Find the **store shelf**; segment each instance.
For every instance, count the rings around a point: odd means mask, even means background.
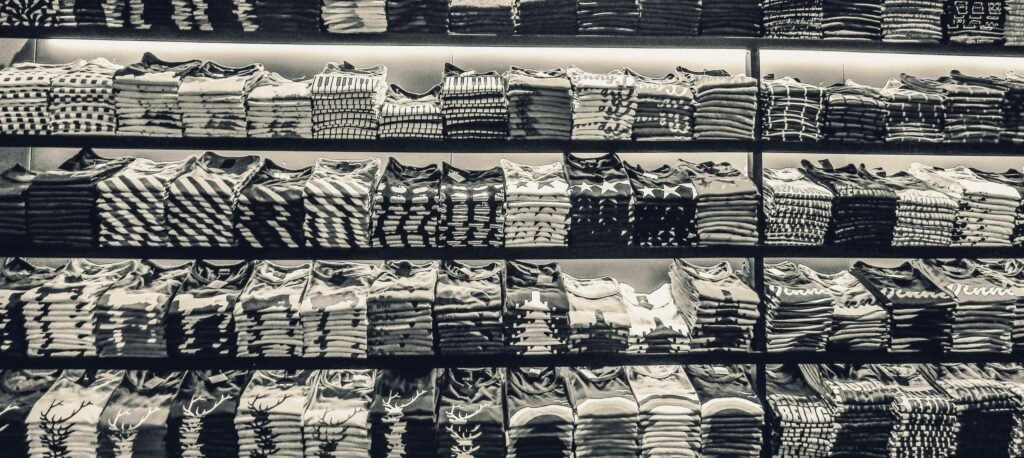
[[[776,39],[714,36],[655,36],[633,35],[621,36],[585,35],[503,35],[465,34],[461,35],[384,33],[380,34],[332,34],[323,32],[302,34],[265,32],[145,30],[98,28],[30,27],[4,26],[0,28],[0,38],[159,41],[217,43],[388,45],[405,46],[537,47],[678,48],[792,50],[948,55],[1024,56],[1024,46],[891,43],[865,41]]]
[[[0,147],[34,147],[148,149],[240,150],[261,151],[340,151],[363,152],[470,153],[519,153],[573,151],[630,152],[752,152],[754,141],[653,141],[649,142],[615,141],[469,140],[448,140],[438,141],[418,139],[384,140],[338,140],[334,139],[187,137],[175,138],[102,135],[0,135]]]
[[[925,258],[1024,258],[1024,247],[898,247],[876,246],[706,246],[663,248],[623,247],[490,247],[468,248],[368,248],[358,249],[322,248],[173,247],[85,247],[19,244],[15,245],[0,245],[0,256],[43,257],[178,259],[219,259],[223,260],[252,259],[302,260],[315,259],[364,260],[401,259],[451,259],[474,260],[507,259],[595,259],[748,258],[879,258],[902,259]]]
[[[216,357],[202,356],[149,358],[131,357],[0,357],[0,368],[56,369],[197,370],[224,369],[246,370],[263,369],[327,369],[417,367],[521,367],[684,364],[785,364],[858,363],[899,364],[908,363],[954,363],[1019,362],[1024,360],[1024,354],[969,353],[936,355],[916,353],[806,353],[710,352],[669,355],[635,354],[503,355],[399,356],[362,359],[347,358],[253,357]]]
[[[762,150],[766,153],[776,153],[780,154],[791,153],[851,154],[904,155],[968,156],[1024,156],[1024,145],[1002,144],[962,144],[896,143],[866,144],[847,142],[784,142],[766,141],[761,143]]]

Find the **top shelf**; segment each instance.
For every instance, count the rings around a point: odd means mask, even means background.
[[[520,47],[649,48],[683,48],[768,50],[772,49],[822,51],[921,54],[1024,57],[1024,46],[891,43],[859,41],[777,39],[710,36],[651,36],[629,35],[609,36],[587,35],[471,35],[387,33],[377,34],[333,34],[324,32],[305,34],[260,32],[147,30],[98,28],[34,27],[0,26],[0,38],[118,40],[218,43],[307,44],[390,46]]]

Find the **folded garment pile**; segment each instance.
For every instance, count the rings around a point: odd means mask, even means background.
[[[857,167],[851,164],[836,169],[826,160],[818,167],[805,160],[801,161],[803,172],[810,180],[828,189],[833,196],[831,208],[832,216],[825,243],[836,245],[859,244],[882,245],[891,245],[897,220],[898,197],[894,190],[882,183],[862,175]]]
[[[964,166],[944,169],[913,162],[908,172],[912,175],[957,201],[959,209],[956,213],[953,235],[953,245],[970,246],[1011,246],[1016,226],[1016,210],[1020,204],[1022,197],[1019,191],[1010,185],[986,180]]]
[[[684,367],[701,402],[701,439],[702,455],[755,458],[761,456],[762,441],[761,432],[765,417],[764,411],[742,366],[700,365],[691,365]]]
[[[485,72],[465,71],[446,62],[440,97],[446,137],[452,139],[500,139],[507,138],[509,133],[509,123],[508,102],[505,92],[505,80],[495,72]]]
[[[824,352],[831,330],[834,303],[832,295],[814,277],[809,275],[795,263],[787,261],[777,264],[768,264],[765,268],[766,337],[768,352],[798,351],[813,352]]]
[[[313,113],[311,99],[311,81],[295,81],[289,80],[275,73],[266,73],[248,94],[246,116],[248,136],[261,138],[280,137],[312,138],[312,125]]]
[[[513,8],[514,0],[448,0],[448,16],[447,27],[448,33],[455,34],[512,34],[515,29],[513,18]]]
[[[886,120],[889,110],[880,89],[858,84],[848,79],[844,84],[836,84],[826,88],[826,109],[824,116],[823,135],[828,140],[863,143],[882,143],[886,137]]]
[[[10,168],[0,173],[0,236],[6,243],[15,244],[28,241],[29,236],[26,218],[27,210],[27,191],[38,173],[25,168],[20,164],[16,164]]]
[[[568,352],[570,331],[569,316],[569,303],[563,284],[563,274],[558,264],[554,262],[539,264],[516,260],[510,260],[506,262],[504,322],[508,350],[515,354],[560,354]]]
[[[411,138],[440,140],[444,138],[444,124],[439,100],[440,89],[439,85],[426,92],[420,93],[409,92],[396,85],[392,84],[389,88],[384,101],[381,107],[378,128],[379,139],[400,138]]]
[[[932,92],[923,92],[906,85],[897,79],[890,79],[881,91],[884,100],[888,109],[888,113],[886,125],[886,142],[898,143],[909,142],[939,143],[943,141],[943,117],[945,102],[945,98],[940,94]]]
[[[236,331],[236,346],[237,355],[245,357],[302,357],[302,331],[299,320],[299,310],[301,299],[307,284],[310,272],[310,264],[283,265],[260,260],[256,265],[249,281],[239,296],[232,313]]]
[[[620,291],[627,305],[630,322],[630,332],[628,354],[662,354],[685,353],[690,351],[690,332],[680,310],[672,300],[670,284],[664,284],[650,293],[640,293],[627,283],[620,283]]]
[[[374,220],[371,241],[374,246],[385,247],[431,247],[438,246],[438,225],[440,217],[440,185],[442,173],[439,167],[435,164],[419,167],[404,165],[391,157],[376,189],[373,207]]]
[[[166,335],[170,354],[178,355],[234,356],[236,350],[235,328],[232,314],[239,296],[253,272],[254,262],[240,262],[232,264],[215,264],[205,261],[197,261],[180,289],[174,297],[168,310]]]
[[[386,0],[324,0],[320,12],[323,28],[329,33],[337,33],[341,34],[350,33],[383,33],[387,31]]]
[[[1012,335],[1014,327],[1016,296],[1013,290],[1003,287],[1004,280],[997,275],[992,275],[984,270],[979,271],[978,266],[975,262],[968,260],[919,259],[913,261],[913,265],[931,282],[950,294],[956,301],[956,308],[952,326],[952,351],[969,352],[1010,353],[1012,349]],[[980,291],[988,293],[983,295],[973,293]]]
[[[199,158],[191,169],[179,176],[171,183],[166,206],[166,214],[170,244],[175,246],[234,247],[235,210],[238,203],[238,196],[264,166],[264,158],[257,156],[225,157],[209,151]]]
[[[956,303],[953,297],[926,278],[918,269],[908,262],[892,267],[881,267],[859,261],[852,267],[852,272],[875,296],[887,310],[891,318],[890,336],[891,340],[890,351],[899,352],[915,351],[920,352],[946,352],[952,347],[951,336],[951,325]]]
[[[640,8],[641,12],[638,27],[638,34],[646,35],[697,36],[699,30],[702,4],[701,0],[691,0],[683,2],[664,0],[640,0]]]
[[[420,263],[415,263],[408,261],[386,261],[379,276],[371,284],[367,294],[367,339],[369,356],[405,355],[430,355],[434,353],[434,336],[432,312],[436,298],[435,288],[437,281],[439,264],[435,261]]]
[[[810,180],[799,168],[783,168],[781,169],[766,169],[763,174],[764,198],[764,213],[766,218],[765,243],[787,245],[823,245],[832,219],[832,205],[833,195],[828,189]]]
[[[758,317],[759,295],[741,279],[728,262],[724,261],[709,267],[698,266],[681,259],[675,259],[669,273],[673,301],[679,306],[692,336],[691,346],[694,351],[749,351],[753,336],[753,330]]]
[[[193,267],[192,262],[170,266],[161,266],[149,261],[142,261],[135,272],[129,273],[124,282],[111,288],[98,299],[95,310],[97,355],[101,357],[167,357],[168,349],[164,327],[167,309],[172,298],[178,290]]]
[[[761,35],[762,27],[762,3],[757,0],[701,0],[702,9],[699,21],[701,35],[748,37],[757,37]]]
[[[831,333],[828,340],[828,351],[881,351],[889,347],[889,319],[888,314],[874,294],[870,291],[848,270],[827,274],[819,272],[805,265],[798,265],[803,275],[821,285],[831,295],[833,311]]]
[[[766,400],[766,419],[771,432],[773,449],[778,456],[794,456],[826,458],[830,456],[836,438],[835,421],[832,409],[819,393],[812,388],[797,365],[767,365],[766,370],[767,395]]]
[[[901,73],[901,80],[904,85],[924,93],[938,94],[945,100],[943,124],[944,141],[948,143],[998,143],[1000,136],[1002,121],[1002,108],[1004,104],[1004,93],[1000,90],[958,82],[946,77],[936,80],[920,78]]]
[[[943,40],[943,20],[945,5],[945,0],[884,0],[882,10],[882,38],[884,42],[899,43],[929,43],[936,44]]]
[[[299,317],[302,329],[303,357],[334,357],[365,358],[367,354],[367,296],[370,285],[378,275],[379,268],[373,265],[341,261],[316,260],[312,265],[309,279],[299,312]]]
[[[272,454],[291,457],[302,456],[304,449],[302,441],[294,439],[302,437],[302,423],[308,389],[306,383],[307,371],[258,370],[253,373],[240,396],[234,422],[238,437],[239,452],[240,456],[258,456]]]
[[[633,34],[637,32],[641,15],[640,0],[578,0],[576,11],[578,33],[583,34],[611,35],[622,34]]]
[[[85,61],[76,61],[71,63],[54,65],[19,62],[0,70],[0,98],[4,103],[4,109],[0,111],[0,133],[12,135],[41,135],[50,133],[50,97],[53,78],[78,67],[85,65]]]
[[[49,133],[60,135],[83,134],[91,135],[112,134],[116,132],[118,122],[117,109],[114,96],[114,76],[122,67],[103,58],[96,58],[80,66],[74,66],[66,71],[52,77],[49,98]]]
[[[695,220],[697,209],[697,192],[687,172],[683,169],[666,165],[653,169],[646,169],[639,165],[624,163],[625,170],[629,177],[633,193],[631,242],[635,246],[649,247],[666,246],[686,246],[694,244],[697,235]]]
[[[893,189],[897,194],[896,224],[893,230],[892,246],[948,246],[952,244],[956,217],[959,207],[958,202],[946,194],[937,190],[913,175],[903,172],[887,175],[865,170],[862,165],[861,174],[876,179]]]
[[[438,403],[435,424],[437,443],[436,458],[456,458],[466,453],[481,454],[491,456],[505,456],[506,450],[504,404],[504,388],[506,384],[506,374],[504,368],[491,368],[461,369],[442,369],[436,385]]]
[[[515,23],[515,33],[520,34],[575,34],[577,30],[576,0],[515,0],[513,7],[513,19]]]
[[[293,170],[284,168],[267,159],[265,164],[239,194],[234,228],[236,241],[239,245],[259,248],[280,247],[305,247],[304,228],[305,213],[303,195],[306,184],[312,173],[311,167]]]
[[[505,246],[567,246],[571,222],[571,203],[569,185],[561,162],[537,166],[520,164],[502,158],[501,163],[505,179]]]
[[[591,278],[587,279],[573,277],[566,274],[562,278],[569,304],[569,317],[570,329],[569,342],[570,350],[576,353],[625,353],[629,346],[630,329],[631,323],[627,305],[623,297],[617,280],[611,277]]]
[[[761,81],[764,138],[771,140],[788,141],[820,141],[823,137],[821,131],[821,121],[824,110],[824,90],[820,87],[803,83],[791,77],[784,77],[777,79],[765,79]]]
[[[365,248],[371,246],[371,224],[374,206],[374,197],[378,182],[381,165],[379,158],[370,158],[363,160],[339,160],[320,158],[316,163],[303,191],[304,219],[304,235],[307,245],[314,247],[354,248],[358,247]]]
[[[195,60],[176,62],[163,61],[147,51],[139,62],[125,67],[116,72],[113,84],[115,102],[118,121],[117,131],[119,135],[128,135],[170,137],[181,137],[183,133],[182,113],[178,101],[178,92],[182,79],[201,65],[201,61]]]
[[[621,159],[614,153],[588,158],[566,153],[564,162],[568,180],[573,222],[569,231],[569,246],[624,246],[629,244],[631,232],[630,227],[631,218],[632,189]]]
[[[823,7],[823,0],[768,0],[762,3],[763,13],[763,25],[764,37],[771,38],[806,39],[822,39]]]
[[[629,380],[624,367],[608,366],[597,368],[571,367],[563,368],[569,403],[573,406],[574,418],[573,438],[575,454],[582,456],[639,456],[639,447],[637,441],[638,433],[639,407],[637,401],[629,387]]]
[[[847,40],[862,40],[879,41],[882,37],[882,26],[883,0],[822,0],[822,6],[823,16],[822,27],[824,39]]]
[[[504,246],[505,201],[504,176],[500,167],[484,170],[465,170],[457,168],[445,162],[442,168],[439,208],[438,245],[447,247],[492,246]]]
[[[165,204],[168,200],[170,184],[192,169],[196,162],[196,157],[190,157],[184,160],[165,162],[158,162],[143,158],[139,158],[132,161],[112,176],[97,182],[96,214],[99,224],[98,243],[102,246],[169,246],[168,234],[167,213]]]
[[[591,73],[571,65],[567,72],[573,88],[572,135],[573,140],[630,140],[632,136],[632,128],[637,112],[636,78],[620,70],[603,74]]]
[[[1004,26],[1006,18],[1007,4],[1006,0],[967,0],[959,2],[946,2],[942,19],[943,33],[950,43],[965,44],[1001,44],[1005,42],[1004,31]]]
[[[445,33],[446,29],[448,10],[448,0],[385,0],[385,6],[389,32],[406,33]]]
[[[387,68],[381,65],[363,68],[358,68],[347,62],[340,64],[331,62],[327,64],[323,70],[313,78],[311,85],[312,109],[312,133],[314,138],[332,138],[366,140],[377,139],[379,113],[387,93]]]
[[[752,180],[728,163],[718,163],[710,162],[695,164],[679,159],[678,166],[689,174],[693,184],[697,191],[697,208],[695,224],[700,243],[708,245],[749,245],[756,244],[758,240],[757,222],[758,218],[759,192]]]
[[[823,365],[801,365],[799,368],[810,386],[815,389],[828,404],[832,413],[836,434],[832,450],[833,456],[853,456],[888,457],[888,439],[892,428],[893,422],[890,406],[893,401],[894,391],[878,379],[873,367],[833,364]]]
[[[636,140],[688,140],[693,138],[694,106],[693,90],[676,74],[671,74],[663,78],[653,78],[642,76],[626,68],[627,73],[632,75],[636,78],[637,111],[633,126],[633,135]]]
[[[753,140],[755,119],[758,114],[758,80],[742,75],[730,76],[726,71],[693,72],[681,68],[676,72],[686,81],[691,81],[695,95],[694,135],[697,140]]]
[[[504,350],[504,330],[502,320],[502,284],[504,280],[503,264],[496,262],[473,266],[452,260],[442,262],[438,272],[433,315],[438,353],[443,355],[460,354],[501,354]]]
[[[507,92],[509,111],[509,133],[511,139],[550,139],[565,140],[570,138],[573,125],[572,114],[573,94],[570,81],[565,71],[559,69],[546,71],[542,71],[512,66],[504,75],[507,85]]]
[[[182,111],[185,136],[196,137],[247,137],[246,108],[246,97],[264,73],[263,67],[260,63],[242,67],[229,67],[208,61],[192,72],[183,79],[178,90],[179,107]]]

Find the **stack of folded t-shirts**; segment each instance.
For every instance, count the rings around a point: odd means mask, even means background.
[[[767,0],[762,3],[763,13],[763,24],[764,38],[809,39],[821,39],[823,34],[823,0]]]
[[[248,281],[253,270],[253,262],[243,262],[219,265],[204,261],[197,261],[181,288],[173,298],[167,316],[166,331],[169,351],[174,355],[208,355],[231,356],[235,354],[236,343],[232,313],[239,295]]]
[[[598,35],[634,34],[638,31],[641,14],[640,0],[578,0],[577,5],[577,28],[579,34]]]
[[[943,364],[921,366],[921,373],[956,404],[959,412],[959,427],[956,450],[956,456],[999,456],[1013,451],[1015,434],[1019,431],[1019,423],[1013,418],[1019,418],[1022,407],[1019,396],[1003,382],[989,377],[979,365],[960,364]]]
[[[563,286],[562,273],[557,263],[537,264],[515,260],[507,260],[506,265],[504,321],[508,349],[515,354],[559,354],[567,352],[570,331],[568,298]]]
[[[695,110],[693,92],[686,82],[677,74],[671,74],[663,78],[650,78],[626,69],[626,73],[634,76],[636,81],[637,111],[633,126],[633,135],[636,140],[688,140],[693,138],[693,119]]]
[[[568,401],[567,391],[560,369],[552,367],[514,367],[508,369],[508,380],[506,386],[506,403],[508,416],[507,437],[507,458],[524,458],[541,456],[564,457],[573,457],[573,440],[574,418],[572,405]],[[538,434],[543,434],[543,439],[539,440]]]
[[[1006,40],[1004,44],[1010,46],[1019,46],[1024,45],[1024,3],[1020,0],[1007,0],[1005,6],[1004,36]],[[0,21],[2,21],[2,14],[0,14]]]
[[[821,127],[824,108],[824,90],[820,87],[803,83],[791,77],[785,77],[777,79],[762,79],[762,102],[764,138],[769,140],[790,141],[818,141],[822,139]]]
[[[439,100],[440,85],[435,86],[426,92],[420,93],[409,92],[396,85],[392,84],[389,88],[381,108],[378,123],[378,133],[380,139],[397,138],[410,138],[439,140],[444,138],[444,124]]]
[[[247,136],[264,138],[271,137],[289,137],[312,138],[312,113],[310,81],[291,81],[275,73],[266,73],[256,84],[248,95],[246,105]]]
[[[94,135],[115,133],[117,126],[117,108],[114,96],[114,76],[122,67],[103,58],[98,58],[52,77],[49,104],[49,133],[59,135],[82,134]]]
[[[630,387],[639,405],[639,436],[640,456],[644,458],[663,456],[698,456],[701,445],[701,405],[697,393],[681,365],[651,365],[649,366],[631,366],[626,369]]]
[[[1003,44],[1006,40],[1004,36],[1004,27],[1006,16],[1006,0],[967,0],[959,1],[947,0],[944,4],[944,13],[942,17],[942,24],[945,37],[950,43],[974,45],[981,44]]]
[[[758,243],[758,191],[751,179],[727,163],[717,163],[709,162],[698,164],[690,163],[680,159],[678,165],[690,174],[692,182],[697,191],[697,209],[695,222],[699,243],[706,245],[752,245]]]
[[[942,95],[944,102],[944,141],[952,143],[995,143],[999,141],[1002,122],[1003,91],[964,83],[958,84],[949,78],[942,78],[935,80],[914,77],[906,74],[901,74],[901,80],[904,85],[921,92]]]
[[[126,3],[118,0],[85,1],[81,0],[59,0],[55,2],[60,6],[57,12],[60,26],[65,27],[81,27],[86,28],[95,27],[120,28],[125,26],[126,14]]]
[[[902,172],[890,175],[868,170],[861,164],[861,175],[882,183],[892,189],[897,194],[896,220],[891,245],[896,246],[947,246],[951,244],[954,231],[954,224],[959,207],[958,202],[946,194],[935,189],[911,174]]]
[[[302,421],[309,389],[306,384],[307,372],[256,370],[252,374],[239,400],[234,423],[238,435],[239,455],[252,457],[267,456],[288,457],[295,458],[303,456],[304,450],[302,439]]]
[[[690,365],[685,368],[701,402],[701,438],[702,456],[722,456],[755,458],[761,456],[762,439],[761,435],[765,416],[761,403],[755,394],[743,366],[697,365]]]
[[[633,193],[631,243],[635,246],[649,247],[666,246],[687,246],[692,244],[697,235],[695,225],[697,192],[686,171],[680,168],[666,165],[653,169],[646,169],[639,165],[624,163],[624,167],[629,177]]]
[[[571,216],[573,223],[569,231],[569,245],[574,247],[595,246],[607,246],[620,247],[628,245],[630,241],[631,207],[633,192],[629,178],[620,159],[617,154],[612,153],[590,158],[583,158],[567,152],[563,158],[570,187]]]
[[[439,354],[495,354],[502,353],[504,349],[504,333],[502,321],[502,286],[504,274],[501,263],[494,262],[478,266],[473,266],[452,260],[442,261],[438,274],[436,289],[436,297],[433,310],[434,322],[437,332],[436,340]]]
[[[376,140],[378,129],[378,118],[387,93],[387,68],[381,65],[363,68],[358,68],[347,62],[339,64],[331,62],[326,65],[323,71],[313,78],[311,89],[313,116],[312,133],[315,138],[334,138],[364,140]]]
[[[694,137],[699,140],[751,140],[754,135],[755,118],[758,112],[758,80],[742,75],[730,76],[726,71],[716,71],[696,73],[681,68],[676,71],[686,81],[692,82],[695,100],[694,123]]]
[[[505,420],[503,395],[506,377],[504,368],[477,368],[475,369],[443,369],[437,382],[437,405],[435,427],[437,442],[436,458],[459,458],[467,455],[478,456],[506,456]]]
[[[114,95],[118,121],[117,131],[119,135],[153,136],[166,137],[181,137],[183,133],[182,115],[178,101],[178,88],[183,78],[201,65],[199,60],[172,62],[161,60],[151,53],[146,52],[139,63],[132,64],[117,71],[113,83]]]
[[[26,191],[26,220],[29,237],[33,244],[55,244],[67,246],[93,246],[98,238],[100,224],[97,215],[96,203],[99,192],[98,183],[112,176],[133,161],[131,157],[111,158],[102,158],[90,149],[84,149],[55,169],[38,174]]]
[[[630,319],[630,337],[628,353],[635,354],[653,353],[658,354],[683,353],[689,352],[690,331],[679,309],[673,301],[671,294],[671,286],[667,283],[650,293],[639,293],[631,286],[625,283],[620,283],[620,290],[627,305]]]
[[[570,199],[569,185],[561,162],[536,166],[516,163],[502,158],[501,163],[505,180],[505,246],[567,246],[571,221],[570,210],[572,206]]]
[[[172,298],[183,283],[192,267],[191,262],[174,266],[161,266],[149,261],[142,261],[137,271],[128,273],[128,281],[111,288],[98,300],[95,313],[97,354],[101,357],[166,357],[168,348],[164,330],[167,309]]]
[[[833,310],[833,298],[829,291],[813,278],[809,276],[795,263],[788,261],[777,264],[766,265],[764,272],[765,281],[766,329],[767,351],[774,352],[797,351],[825,351],[832,322]]]
[[[130,454],[151,457],[166,457],[169,433],[173,434],[166,421],[186,375],[185,371],[145,370],[130,370],[125,372],[121,383],[116,389],[99,415],[97,424],[98,444],[95,456],[116,456],[120,454]]]
[[[441,169],[435,164],[419,167],[403,165],[391,157],[377,186],[374,200],[373,213],[374,217],[372,239],[372,245],[380,247],[432,247],[438,245],[438,224],[440,217],[440,195]]]
[[[833,194],[831,222],[826,238],[826,243],[832,245],[891,245],[897,220],[898,197],[894,190],[883,183],[861,174],[859,169],[853,163],[840,168],[835,168],[826,160],[822,161],[821,167],[814,166],[810,161],[802,160],[803,173],[812,181],[828,189]]]
[[[402,33],[446,33],[448,0],[386,0],[387,30],[391,32]]]
[[[128,17],[126,26],[136,30],[172,30],[179,29],[174,19],[175,11],[174,0],[126,0]],[[177,3],[184,5],[184,0],[177,0]]]
[[[380,158],[370,158],[363,160],[339,160],[320,158],[316,163],[303,191],[302,199],[305,213],[304,227],[304,239],[309,247],[359,248],[370,247],[371,223],[374,205],[373,201],[380,169]]]
[[[97,183],[96,211],[99,222],[98,242],[102,246],[123,246],[156,247],[168,245],[168,227],[165,207],[171,183],[183,174],[189,172],[196,162],[196,158],[191,156],[184,160],[165,162],[159,162],[144,158],[135,159],[111,177]]]
[[[888,348],[889,319],[886,311],[872,293],[854,276],[847,269],[833,274],[825,274],[814,270],[804,265],[798,265],[803,275],[822,285],[833,298],[833,309],[831,333],[828,337],[828,351],[879,351]]]
[[[977,262],[978,269],[982,274],[999,281],[1002,287],[1011,289],[1024,287],[1024,264],[1018,259],[1001,259],[999,260],[986,260]],[[1024,296],[1019,296],[1015,310],[1014,329],[1012,335],[1014,351],[1018,351],[1024,348]]]
[[[1014,326],[1016,295],[1012,289],[1003,287],[1005,280],[992,275],[990,270],[980,269],[976,263],[966,260],[921,259],[913,261],[913,265],[934,284],[949,293],[957,301],[952,326],[952,351],[998,353],[1009,353],[1012,349],[1012,334]],[[977,325],[985,322],[983,328]],[[977,292],[985,292],[984,296]]]
[[[830,456],[836,437],[832,408],[807,382],[798,366],[794,365],[767,365],[766,370],[766,401],[768,426],[771,431],[773,456],[796,456],[810,458],[826,458]]]
[[[509,124],[508,103],[505,92],[505,80],[496,72],[485,73],[462,70],[446,62],[440,95],[445,134],[448,139],[506,139],[509,133]]]
[[[449,11],[447,24],[448,34],[492,34],[505,35],[512,34],[515,29],[513,18],[513,8],[514,0],[448,0]]]
[[[266,261],[259,261],[256,266],[249,280],[239,296],[232,311],[236,330],[237,355],[247,357],[296,357],[302,355],[302,337],[298,314],[302,296],[308,280],[311,264],[281,265]]]
[[[242,67],[228,67],[209,61],[185,76],[180,85],[178,91],[178,99],[183,118],[184,136],[199,137],[243,137],[247,136],[246,113],[246,97],[264,72],[262,64],[254,64]]]
[[[951,399],[933,385],[923,376],[921,366],[910,364],[902,365],[876,365],[872,366],[880,380],[888,385],[894,392],[890,409],[893,422],[888,447],[891,456],[948,456],[957,448],[956,440],[959,428],[958,407]]]
[[[175,398],[167,418],[168,436],[168,455],[173,456],[202,456],[203,452],[219,456],[238,456],[239,438],[234,426],[234,419],[238,406],[239,399],[248,377],[248,371],[188,371],[179,393]]]
[[[62,371],[57,370],[9,369],[0,373],[0,400],[6,407],[0,416],[0,445],[6,453],[12,456],[29,456],[29,447],[28,422],[29,414],[33,407],[57,380]]]
[[[509,131],[511,139],[522,140],[527,139],[532,140],[543,139],[568,140],[572,131],[572,93],[571,84],[565,72],[559,69],[546,71],[535,70],[519,67],[513,65],[504,75],[507,85],[507,92],[509,111]]]
[[[27,192],[32,182],[39,173],[26,169],[20,164],[15,164],[14,166],[0,173],[0,236],[6,244],[16,245],[15,244],[28,241],[28,228],[26,219],[27,203]]]
[[[569,342],[571,351],[578,353],[624,353],[628,350],[631,322],[627,304],[620,289],[618,281],[611,277],[582,279],[563,274],[562,278],[569,304],[569,313],[570,331]]]
[[[916,268],[908,262],[892,267],[879,267],[859,261],[853,265],[852,273],[875,295],[877,300],[885,306],[891,318],[891,351],[906,352],[910,351],[940,353],[951,349],[951,327],[956,303],[953,297],[930,281]]]
[[[0,354],[23,356],[26,350],[25,320],[23,314],[24,302],[20,299],[25,291],[38,287],[57,276],[64,266],[38,266],[22,258],[9,257],[4,261],[3,266],[0,270],[0,295],[6,298],[0,308]]]
[[[25,331],[28,356],[64,356],[73,357],[96,356],[97,350],[95,309],[101,296],[111,288],[132,280],[129,274],[137,269],[140,263],[137,259],[108,264],[99,264],[76,258],[60,271],[58,275],[44,283],[23,293],[20,299],[24,304]]]
[[[194,25],[191,29],[206,31],[254,32],[260,28],[255,7],[255,0],[171,0],[175,5],[176,12],[189,12],[191,16],[190,20],[180,20],[180,25],[186,25],[191,21]]]
[[[909,173],[934,188],[946,194],[957,201],[959,206],[953,233],[953,245],[988,246],[1012,246],[1014,232],[1016,228],[1016,209],[1020,204],[1022,196],[1018,190],[1011,186],[986,180],[964,167],[945,169],[927,166],[919,163],[911,163]]]
[[[882,20],[883,0],[822,0],[823,19],[822,26],[824,39],[847,40],[864,40],[877,41],[882,39]]]
[[[1003,77],[992,76],[980,77],[966,75],[957,70],[952,70],[950,74],[951,79],[959,83],[983,87],[1003,92],[1002,119],[1000,135],[1000,142],[1019,144],[1024,142],[1024,79],[1020,78],[1013,72],[1009,72]]]
[[[1009,169],[1004,172],[989,172],[971,168],[970,170],[976,175],[984,180],[1009,186],[1017,190],[1022,197],[1020,204],[1017,209],[1014,224],[1015,225],[1012,237],[1012,243],[1016,246],[1024,244],[1024,173],[1014,169]]]
[[[260,248],[272,247],[277,248],[286,247],[295,248],[305,246],[304,229],[305,211],[303,193],[312,172],[312,166],[294,170],[284,168],[267,159],[265,164],[244,187],[238,196],[237,217],[234,222],[235,240],[239,245]]]
[[[309,397],[303,413],[302,430],[302,442],[305,449],[304,456],[350,456],[367,455],[370,448],[370,434],[367,414],[373,399],[373,391],[375,380],[375,369],[338,369],[313,372],[307,382],[309,389]]]
[[[880,381],[871,368],[836,364],[825,365],[800,365],[799,369],[808,385],[820,394],[821,398],[830,405],[836,433],[831,456],[846,457],[885,458],[890,456],[888,452],[888,440],[893,421],[890,406],[893,400],[893,391]]]
[[[900,43],[929,43],[938,44],[943,38],[943,23],[944,0],[884,0],[882,10],[882,38],[883,42]]]
[[[639,405],[629,386],[629,381],[626,368],[621,366],[607,366],[594,368],[578,367],[561,368],[574,414],[574,428],[573,432],[575,456],[604,456],[635,457],[639,455]]]
[[[781,245],[807,245],[818,246],[823,245],[831,221],[833,196],[831,191],[809,179],[799,168],[783,168],[781,169],[766,169],[763,175],[765,227],[765,243]]]
[[[632,140],[633,124],[637,113],[638,103],[635,77],[620,70],[602,74],[586,72],[576,66],[569,66],[567,73],[573,87],[572,132],[572,140]]]
[[[696,266],[680,259],[675,259],[669,273],[673,301],[680,309],[692,334],[691,346],[694,350],[707,351],[750,351],[754,327],[758,317],[758,305],[760,301],[759,295],[736,274],[728,263],[724,261],[709,267]]]
[[[836,141],[846,141],[860,143],[879,143],[885,141],[886,120],[889,110],[880,90],[872,87],[855,83],[848,79],[845,84],[836,84],[826,88],[826,110],[824,116],[823,134],[825,139]]]
[[[702,9],[700,17],[700,35],[718,36],[757,37],[761,36],[763,14],[761,1],[755,0],[702,0]]]
[[[235,214],[239,194],[265,164],[261,156],[226,157],[206,151],[189,171],[181,175],[171,183],[166,206],[166,214],[170,244],[176,246],[231,246],[235,244],[233,233]]]
[[[4,5],[4,8],[0,8],[0,25],[9,26],[40,27],[52,27],[60,25],[61,18],[58,13],[59,3],[54,0],[47,0],[39,2],[10,2]]]
[[[515,0],[513,7],[513,19],[515,23],[515,33],[520,34],[575,34],[577,30],[576,0]]]
[[[11,135],[37,135],[49,133],[50,124],[49,103],[51,91],[51,83],[53,78],[71,70],[85,65],[85,61],[76,61],[71,63],[58,65],[39,64],[27,62],[16,63],[0,70],[0,99],[3,103],[3,109],[0,109],[0,133]],[[4,9],[0,9],[1,16]]]
[[[367,329],[368,355],[373,356],[402,355],[430,355],[434,353],[432,310],[436,298],[435,291],[438,275],[439,264],[435,261],[418,264],[408,261],[394,261],[390,260],[385,262],[380,274],[371,284],[367,294],[367,312],[368,324]]]
[[[293,33],[308,33],[312,31],[320,32],[321,0],[290,0],[285,2],[274,0],[250,0],[254,5],[260,32]]]
[[[53,455],[76,456],[98,456],[100,416],[115,390],[120,386],[124,377],[124,371],[104,370],[73,370],[63,372],[46,393],[39,398],[35,405],[31,407],[25,422],[27,431],[29,452],[26,456],[49,456]]]
[[[440,190],[438,237],[439,246],[453,247],[488,246],[504,246],[505,199],[505,188],[503,171],[500,167],[484,170],[466,170],[457,168],[446,162],[443,163]]]
[[[908,86],[896,79],[890,79],[881,91],[884,100],[888,109],[888,114],[886,122],[886,142],[915,142],[940,143],[944,140],[943,131],[943,115],[945,103],[945,98],[941,93],[929,92],[923,92]]]
[[[303,357],[334,357],[365,358],[367,354],[367,292],[378,273],[378,268],[372,265],[340,261],[316,260],[312,265],[309,280],[299,312],[302,329]]]
[[[640,0],[640,8],[641,12],[639,20],[638,33],[642,35],[659,35],[696,36],[699,30],[701,13],[701,0],[690,0],[683,2],[664,0]]]
[[[370,426],[371,444],[368,455],[373,458],[399,457],[412,458],[436,458],[437,448],[434,422],[437,397],[435,383],[437,376],[433,369],[412,368],[410,369],[384,369],[378,372],[368,416]]]
[[[387,32],[386,0],[324,0],[320,12],[324,29],[329,33],[354,33],[359,34],[382,33]]]

